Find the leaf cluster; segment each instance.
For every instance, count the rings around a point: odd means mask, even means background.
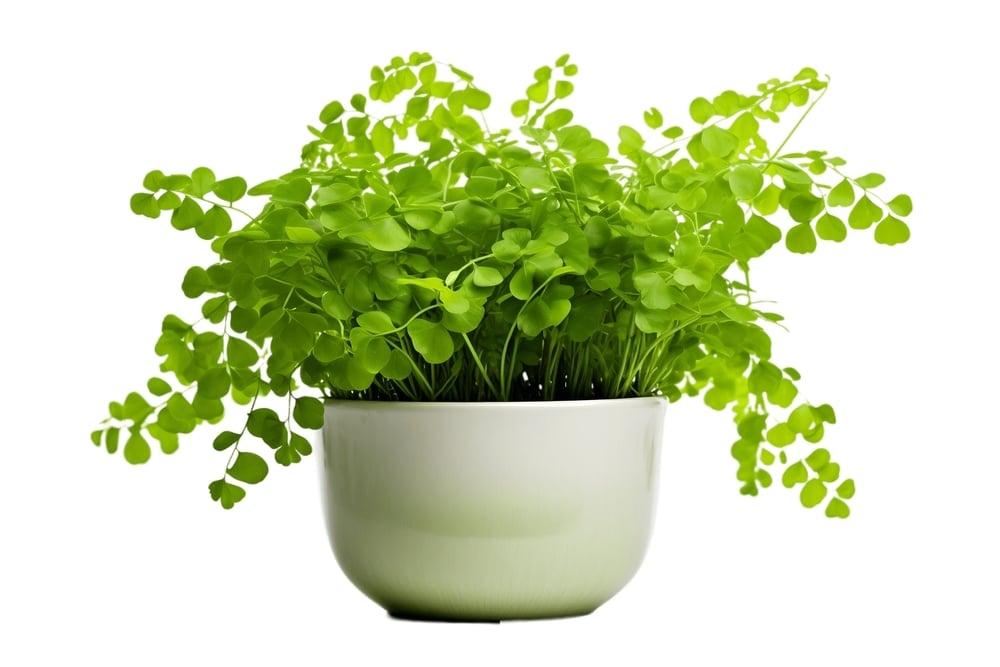
[[[797,400],[798,371],[772,362],[768,325],[782,317],[762,308],[750,285],[750,263],[779,247],[798,254],[870,229],[877,243],[892,245],[908,240],[909,196],[884,199],[876,192],[886,179],[873,172],[856,178],[843,171],[845,161],[824,151],[784,152],[790,136],[827,89],[827,80],[808,67],[789,80],[769,79],[747,95],[730,90],[691,102],[689,127],[666,124],[658,108],[645,110],[640,126],[622,125],[613,148],[579,124],[566,104],[578,68],[566,56],[536,71],[523,96],[509,107],[516,127],[491,131],[484,115],[493,99],[464,71],[418,52],[372,68],[369,90],[323,107],[297,168],[250,188],[241,176],[221,178],[202,166],[187,174],[148,173],[130,205],[134,213],[151,218],[166,216],[177,230],[192,230],[211,245],[219,261],[188,269],[180,286],[187,297],[201,300],[202,320],[193,324],[168,314],[155,347],[162,373],[110,408],[110,417],[92,440],[114,453],[122,439],[125,459],[140,464],[151,456],[150,438],[167,454],[201,422],[219,423],[227,400],[248,410],[242,430],[222,430],[213,447],[229,454],[223,475],[209,485],[212,497],[229,509],[269,473],[266,458],[242,448],[248,435],[266,445],[279,465],[296,463],[312,449],[302,431],[323,425],[322,397],[391,401],[516,401],[701,396],[710,407],[731,413],[739,435],[732,448],[742,493],[754,495],[777,475],[809,508],[825,503],[827,516],[847,516],[854,482],[840,480],[840,468],[821,447],[794,461],[785,452],[793,442],[817,443],[835,419],[833,408]],[[790,132],[770,137],[788,112],[800,116]],[[249,197],[261,202],[254,214],[236,207]]]

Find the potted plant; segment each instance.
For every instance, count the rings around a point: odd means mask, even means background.
[[[732,448],[741,493],[755,495],[777,477],[808,507],[823,507],[829,517],[847,517],[854,486],[818,442],[835,418],[833,407],[797,401],[798,372],[773,360],[767,327],[783,318],[762,307],[750,285],[750,264],[776,248],[810,254],[820,240],[841,242],[850,230],[874,230],[875,242],[890,245],[907,241],[910,197],[879,198],[882,175],[847,176],[844,160],[822,151],[784,152],[798,125],[826,91],[828,81],[807,67],[788,80],[769,79],[749,95],[729,91],[690,103],[691,129],[666,124],[656,107],[644,112],[644,130],[623,124],[614,149],[590,133],[564,105],[577,70],[566,55],[536,71],[524,97],[511,105],[515,129],[490,129],[483,114],[492,100],[466,72],[416,52],[372,69],[369,91],[323,107],[297,168],[250,188],[241,176],[221,178],[202,166],[185,175],[150,171],[131,201],[132,212],[192,231],[210,244],[219,261],[188,269],[181,286],[186,297],[202,300],[199,323],[167,314],[156,347],[161,373],[117,403],[92,441],[138,465],[150,459],[153,440],[165,454],[202,422],[220,423],[228,400],[247,412],[241,427],[220,430],[212,443],[226,461],[222,476],[209,484],[211,497],[229,510],[269,473],[263,450],[284,467],[298,462],[313,449],[305,430],[323,428],[324,495],[333,549],[348,576],[373,599],[398,615],[482,619],[569,615],[589,612],[623,586],[640,564],[651,523],[664,404],[690,395],[731,416],[737,431]],[[790,130],[766,137],[788,110],[800,115]],[[248,213],[247,196],[263,202]]]

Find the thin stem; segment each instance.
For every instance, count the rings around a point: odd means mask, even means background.
[[[776,150],[772,152],[772,155],[779,156],[784,147],[800,126],[805,119],[816,105],[823,97],[829,88],[824,87],[822,90],[810,104],[803,113],[794,125]]]
[[[461,335],[466,344],[467,348],[475,363],[484,381],[493,395],[500,396],[492,382],[486,369],[467,334],[463,332]]]

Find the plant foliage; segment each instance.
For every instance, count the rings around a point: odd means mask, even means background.
[[[210,484],[211,497],[229,509],[269,473],[266,459],[245,447],[248,435],[263,442],[280,465],[296,463],[312,449],[302,431],[323,425],[323,397],[391,401],[509,401],[701,396],[711,408],[731,413],[739,436],[732,447],[742,494],[754,495],[777,477],[808,507],[823,505],[828,516],[846,517],[854,485],[818,443],[836,415],[830,406],[797,402],[797,371],[773,362],[766,326],[782,317],[759,308],[749,280],[749,264],[775,248],[810,254],[820,241],[841,242],[849,233],[869,231],[878,243],[893,245],[908,240],[909,196],[884,199],[875,193],[885,179],[875,172],[855,178],[841,171],[846,162],[823,151],[783,152],[790,136],[827,89],[827,80],[808,67],[789,80],[770,79],[748,95],[730,90],[691,102],[689,127],[666,124],[658,108],[645,111],[642,127],[622,125],[614,147],[592,135],[565,105],[577,67],[565,56],[537,71],[523,98],[510,105],[516,129],[490,130],[482,113],[492,101],[468,73],[419,53],[372,68],[369,91],[324,106],[298,168],[250,188],[241,176],[221,178],[203,166],[187,174],[148,173],[131,202],[133,212],[197,234],[219,255],[216,264],[189,268],[180,286],[187,297],[201,300],[202,321],[192,323],[167,314],[154,349],[163,362],[147,388],[110,404],[110,417],[91,439],[135,464],[147,461],[154,440],[166,454],[202,422],[219,423],[229,400],[248,409],[243,429],[218,432],[213,448],[229,455],[222,476]],[[777,142],[766,136],[788,111],[800,118]],[[798,441],[812,452],[793,460],[786,449]],[[242,213],[248,196],[262,201],[259,214]],[[233,215],[248,219],[234,229]]]

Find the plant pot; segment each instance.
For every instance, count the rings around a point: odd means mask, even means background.
[[[474,621],[563,617],[589,614],[617,593],[635,574],[646,552],[654,516],[665,400],[655,398],[580,401],[485,403],[419,403],[328,400],[321,458],[324,513],[334,554],[347,577],[366,595],[396,617]]]

